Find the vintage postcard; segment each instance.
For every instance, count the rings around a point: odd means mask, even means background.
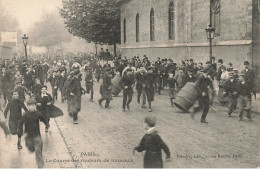
[[[260,168],[260,163],[260,10],[260,0],[0,0],[0,168]]]

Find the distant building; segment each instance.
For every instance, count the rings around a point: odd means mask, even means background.
[[[177,63],[184,59],[192,58],[196,61],[200,61],[204,63],[209,59],[209,44],[205,29],[209,24],[209,20],[210,0],[124,0],[121,4],[121,44],[122,56],[132,57],[137,55],[141,56],[145,55],[153,61],[158,57],[165,58],[171,58]],[[236,69],[243,69],[243,61],[248,60],[256,71],[258,87],[260,82],[260,30],[260,0],[213,0],[213,25],[216,30],[213,41],[213,55],[217,59],[222,58],[226,64],[231,61]]]

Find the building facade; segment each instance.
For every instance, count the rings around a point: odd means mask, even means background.
[[[210,0],[129,0],[121,4],[121,48],[122,56],[130,57],[137,56],[141,56],[145,55],[153,61],[158,57],[163,58],[171,58],[178,64],[181,60],[193,58],[197,62],[205,62],[209,60],[209,43],[205,29],[208,27],[210,20]],[[260,0],[213,0],[212,10],[213,12],[212,16],[213,26],[215,30],[213,42],[213,56],[217,59],[223,59],[225,64],[232,62],[235,68],[243,69],[243,61],[248,60],[256,71],[257,78],[256,81],[259,85],[260,74],[259,70],[260,62],[259,60],[260,56],[259,41],[260,43]]]

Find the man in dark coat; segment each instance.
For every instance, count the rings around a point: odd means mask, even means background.
[[[102,60],[104,60],[105,54],[105,52],[102,47],[101,50],[99,54],[99,58]]]
[[[137,102],[140,103],[140,98],[142,94],[143,101],[143,104],[141,105],[145,105],[146,101],[146,97],[144,87],[143,88],[144,81],[144,77],[146,74],[146,70],[144,69],[138,72],[136,72],[136,82],[137,98]]]
[[[44,84],[44,80],[45,78],[43,66],[41,65],[39,61],[38,61],[35,67],[36,73],[36,78],[39,78],[42,85]]]
[[[27,68],[26,71],[26,73],[24,75],[24,85],[27,89],[31,91],[34,83],[33,78],[33,77],[32,73],[31,68]]]
[[[98,63],[95,69],[95,76],[97,80],[97,82],[99,82],[102,72],[102,66]]]
[[[61,74],[59,78],[59,82],[58,87],[61,92],[61,96],[62,104],[64,102],[65,98],[64,93],[62,91],[65,83],[67,79],[66,75],[66,71],[65,70],[61,70]]]
[[[218,61],[218,68],[216,80],[217,78],[218,82],[221,78],[222,71],[221,70],[223,66],[223,61],[224,60],[220,59]]]
[[[254,82],[255,80],[255,76],[254,71],[250,68],[249,67],[249,62],[247,61],[244,62],[245,69],[240,72],[246,76],[244,77],[246,82],[249,84],[250,84],[250,92],[255,94],[255,86]],[[252,96],[250,96],[250,100],[252,100]]]
[[[102,102],[106,99],[105,108],[111,108],[109,104],[110,104],[110,100],[112,100],[112,84],[111,80],[112,76],[112,73],[110,68],[106,68],[105,73],[103,76],[103,82],[100,87],[101,100],[100,98],[99,101],[99,105],[102,106]]]
[[[153,100],[154,102],[154,88],[156,81],[154,80],[153,67],[150,67],[146,70],[149,72],[145,75],[144,80],[144,85],[147,99],[149,106],[149,112],[152,112],[151,103]]]
[[[215,62],[215,57],[212,57],[212,64],[211,64],[214,71],[216,72],[217,70],[217,64]]]
[[[126,75],[123,76],[121,80],[121,81],[123,85],[123,102],[122,109],[123,107],[123,112],[125,112],[125,111],[126,105],[128,110],[130,109],[130,104],[132,100],[133,92],[133,87],[135,82],[134,73],[133,73],[131,68],[128,68],[126,71]]]
[[[52,75],[52,76],[49,77],[49,79],[52,89],[52,96],[54,100],[57,100],[58,98],[58,93],[59,79],[60,78],[57,73],[59,71],[55,70]]]
[[[93,102],[93,97],[94,93],[93,86],[94,82],[93,77],[92,68],[88,68],[86,71],[86,75],[85,79],[86,85],[86,91],[88,95],[90,93],[91,96],[90,101]]]
[[[146,117],[144,121],[146,123],[146,127],[145,127],[147,131],[146,133],[141,140],[140,144],[136,147],[135,146],[134,151],[136,150],[139,152],[146,151],[144,157],[144,168],[163,168],[162,153],[161,148],[165,152],[166,156],[166,158],[168,161],[171,157],[171,155],[168,147],[161,138],[158,134],[158,133],[155,129],[156,120],[155,117]]]
[[[70,107],[69,113],[73,115],[73,122],[74,124],[78,124],[78,113],[80,112],[81,108],[81,97],[83,93],[84,90],[81,85],[81,80],[80,76],[81,76],[80,72],[77,68],[75,71],[74,69],[74,77],[71,79],[70,84],[68,88],[69,98],[67,98],[71,101],[68,103],[70,103],[69,107]]]
[[[202,75],[199,76],[197,81],[196,82],[196,88],[198,92],[199,108],[200,109],[195,110],[195,112],[201,110],[202,108],[203,112],[201,118],[201,123],[207,123],[206,121],[206,117],[208,113],[210,106],[210,101],[209,92],[212,85],[213,87],[211,79],[208,78],[208,72],[209,68],[208,67],[204,67],[202,71],[203,72]]]
[[[238,95],[238,102],[239,116],[239,120],[242,121],[243,117],[243,112],[246,111],[247,113],[247,117],[250,121],[251,119],[251,87],[250,89],[251,85],[248,81],[244,80],[246,79],[246,75],[242,73],[239,76],[239,80],[236,87],[237,87]]]
[[[228,97],[228,104],[229,102],[228,109],[228,116],[231,117],[232,112],[236,109],[238,93],[237,88],[237,83],[238,83],[236,78],[234,78],[234,74],[232,70],[230,73],[229,71],[229,78],[224,84],[224,95],[227,95]]]

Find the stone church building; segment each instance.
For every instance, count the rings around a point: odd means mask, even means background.
[[[193,58],[195,62],[205,62],[209,60],[209,41],[205,30],[208,26],[210,21],[210,0],[124,0],[121,4],[121,48],[122,56],[131,57],[139,55],[141,57],[145,55],[152,60],[156,60],[157,57],[164,58],[171,58],[174,62],[178,63],[182,60],[186,59]],[[215,29],[213,43],[213,56],[217,59],[223,59],[225,65],[232,61],[234,68],[243,69],[243,61],[248,60],[255,70],[257,77],[256,81],[258,86],[260,86],[260,51],[259,47],[260,43],[260,0],[212,0],[212,25]]]

